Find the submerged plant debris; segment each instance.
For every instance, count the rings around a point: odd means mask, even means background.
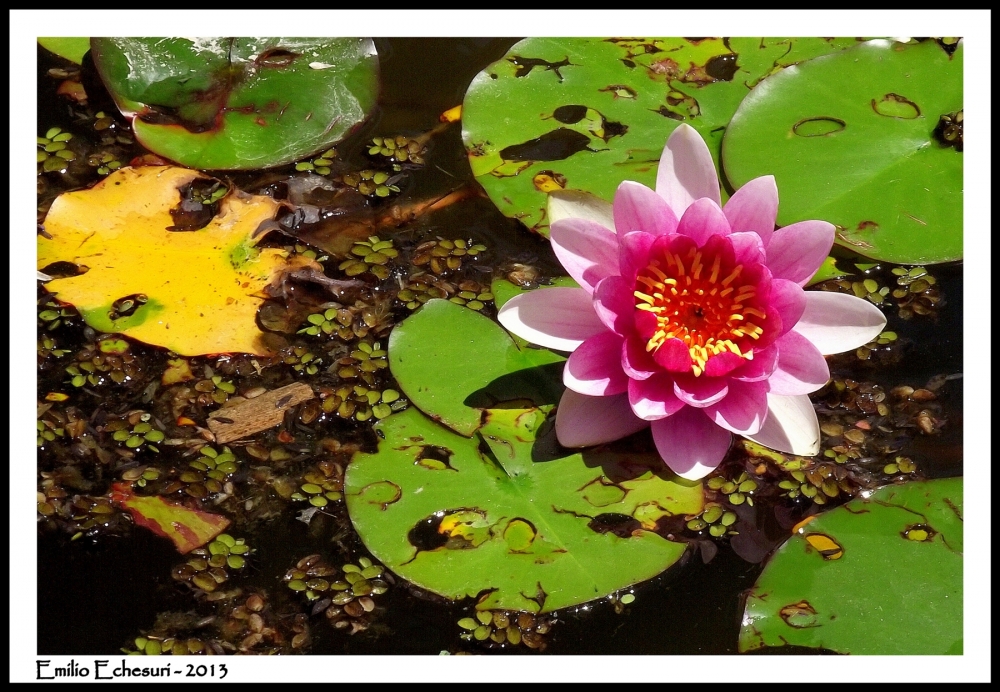
[[[791,644],[790,652],[859,651],[851,624],[830,626],[827,600],[794,590],[779,561],[798,550],[862,608],[901,608],[913,599],[888,573],[856,557],[881,550],[838,531],[876,504],[896,516],[927,483],[948,483],[946,501],[962,473],[962,267],[946,251],[871,259],[861,241],[879,229],[849,227],[809,290],[847,292],[876,306],[889,320],[881,334],[853,351],[828,358],[832,380],[811,397],[821,429],[820,454],[803,458],[739,440],[704,482],[683,482],[662,466],[648,432],[584,451],[559,448],[550,419],[562,390],[563,354],[531,347],[496,324],[497,310],[518,293],[571,287],[547,241],[546,194],[580,205],[626,178],[653,182],[659,149],[674,126],[685,120],[701,130],[718,160],[725,128],[751,89],[793,63],[855,47],[857,39],[643,39],[585,40],[584,60],[545,39],[375,39],[383,91],[369,121],[285,158],[226,175],[179,168],[143,147],[108,95],[81,43],[51,40],[39,49],[38,240],[36,437],[40,653],[216,654],[717,653]],[[930,549],[961,566],[953,510],[930,509],[892,529],[894,556]],[[498,126],[483,104],[528,84],[544,84],[530,127]],[[961,102],[925,119],[934,156],[962,157]],[[878,94],[871,117],[911,127],[912,93]],[[906,43],[904,52],[939,52],[953,66],[962,57],[959,40]],[[158,107],[144,112],[143,136],[191,117]],[[941,647],[931,634],[896,642],[902,652],[956,653],[961,644]],[[589,168],[608,154],[618,157],[614,182]],[[578,76],[604,54],[614,57],[596,81]],[[881,579],[870,589],[841,584],[838,573]],[[928,576],[928,588],[951,589],[953,572]],[[768,583],[789,591],[780,604],[767,601]],[[272,50],[267,70],[297,59]],[[918,609],[899,622],[924,623]]]

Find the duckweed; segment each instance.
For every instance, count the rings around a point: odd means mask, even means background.
[[[423,156],[426,152],[426,147],[421,141],[401,135],[393,137],[374,137],[368,150],[368,155],[385,157],[400,163],[410,163],[420,165],[424,164]]]
[[[350,173],[341,177],[341,182],[348,186],[353,188],[363,195],[383,198],[387,197],[392,193],[397,193],[401,190],[395,183],[399,181],[401,177],[399,174],[393,175],[384,171],[378,171],[371,169],[367,169],[354,173]]]
[[[469,258],[475,259],[488,248],[484,245],[461,239],[452,240],[438,239],[423,243],[414,250],[412,265],[420,267],[427,265],[434,274],[440,275],[459,270],[462,266],[464,259]]]
[[[337,157],[337,153],[335,148],[331,148],[314,158],[297,163],[294,168],[298,172],[310,171],[323,176],[331,174],[331,165]]]
[[[58,127],[51,127],[44,136],[37,137],[37,162],[39,166],[38,173],[49,172],[65,173],[68,168],[70,162],[76,160],[77,154],[68,148],[68,144],[73,138],[72,134],[64,131]]]
[[[547,647],[547,637],[556,621],[555,618],[523,612],[502,610],[476,610],[474,615],[461,618],[457,623],[461,629],[460,638],[466,641],[476,641],[489,648],[523,645],[529,649],[542,650]]]
[[[357,241],[351,249],[351,254],[355,256],[344,261],[338,267],[349,276],[358,276],[367,272],[381,280],[388,278],[390,272],[388,266],[390,260],[398,256],[399,252],[394,246],[392,240],[382,240],[377,236],[371,236],[365,241]]]

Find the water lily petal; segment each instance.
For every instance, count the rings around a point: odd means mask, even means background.
[[[793,329],[813,343],[823,355],[835,354],[862,346],[878,335],[886,325],[886,318],[878,308],[869,302],[856,296],[824,291],[805,291],[806,306],[800,319]]]
[[[800,319],[805,309],[806,301],[806,292],[797,283],[784,279],[772,279],[769,303],[779,313],[781,321],[781,334],[785,333],[793,327]]]
[[[704,408],[712,405],[722,400],[728,394],[728,379],[702,376],[697,377],[686,373],[674,377],[673,391],[681,401],[693,407]]]
[[[766,257],[763,244],[759,235],[752,232],[742,232],[738,233],[732,233],[728,237],[732,244],[734,250],[736,263],[741,264],[763,264]]]
[[[641,380],[649,378],[659,370],[652,356],[645,349],[645,344],[636,338],[626,338],[621,355],[623,369],[630,378]]]
[[[613,231],[614,227],[612,204],[590,193],[578,190],[556,190],[547,195],[547,216],[550,224],[559,220],[571,217],[589,219]]]
[[[704,370],[704,376],[715,378],[727,375],[747,362],[744,358],[730,351],[723,351],[723,352],[710,356],[707,361]]]
[[[563,351],[573,351],[589,337],[604,332],[606,328],[594,311],[592,299],[588,292],[582,288],[562,287],[550,287],[524,293],[509,300],[498,312],[498,320],[506,329],[529,342],[551,349]]]
[[[716,202],[702,197],[690,204],[678,223],[677,230],[678,234],[691,238],[699,247],[703,245],[713,236],[729,236],[731,232],[728,221]]]
[[[767,415],[768,407],[767,398],[769,381],[746,382],[730,379],[727,394],[720,402],[703,409],[706,415],[718,425],[732,432],[742,435],[753,434],[759,432]]]
[[[652,245],[658,237],[649,233],[637,231],[618,235],[619,241],[619,261],[620,275],[630,283],[634,281],[639,270],[647,266]]]
[[[600,281],[595,288],[593,299],[595,312],[604,324],[615,333],[623,336],[632,332],[634,323],[635,302],[629,285],[621,276],[611,276]]]
[[[619,270],[618,241],[614,233],[596,222],[578,218],[568,218],[556,222],[550,225],[550,240],[552,248],[560,262],[566,270],[588,293],[592,293],[595,285],[606,276],[617,275]]]
[[[711,421],[697,409],[686,407],[673,415],[652,423],[652,433],[658,452],[668,466],[678,475],[685,479],[696,480],[704,477],[719,465],[728,451],[732,440],[731,434]]]
[[[762,445],[778,451],[805,456],[814,456],[820,451],[820,431],[817,417],[808,396],[785,396],[769,393],[767,398],[768,402],[768,413],[763,425],[758,433],[745,435],[750,439]]]
[[[689,349],[684,342],[676,338],[671,338],[665,340],[653,355],[654,362],[661,368],[671,372],[680,373],[685,373],[691,371],[692,361]]]
[[[685,407],[684,402],[677,398],[673,391],[672,377],[664,373],[658,373],[645,380],[629,380],[628,391],[629,402],[635,415],[647,421],[658,420],[673,414]]]
[[[682,123],[670,135],[661,156],[657,173],[656,191],[669,205],[679,218],[696,199],[707,198],[721,205],[719,182],[714,163],[707,145],[698,132],[690,126]]]
[[[774,394],[791,396],[807,394],[817,390],[828,382],[830,375],[829,367],[823,356],[812,342],[793,330],[781,337],[776,344],[778,351],[777,367],[768,381]]]
[[[750,382],[763,380],[768,378],[777,366],[778,348],[772,348],[753,349],[753,359],[745,361],[741,367],[730,373],[730,378]]]
[[[611,332],[603,332],[584,341],[569,357],[563,370],[563,379],[565,386],[577,392],[590,396],[606,396],[618,394],[626,391],[630,380],[621,368],[620,355],[623,341],[622,337]]]
[[[655,192],[644,185],[631,181],[624,181],[619,186],[614,197],[613,212],[616,232],[620,235],[634,231],[642,231],[658,236],[675,232],[678,221],[678,217],[664,199]]]
[[[556,412],[555,431],[560,444],[566,447],[583,447],[605,443],[623,438],[647,427],[650,423],[635,416],[628,402],[628,395],[624,393],[615,396],[599,397],[589,397],[567,389],[562,396]]]
[[[735,192],[723,209],[734,233],[749,231],[755,233],[761,238],[763,247],[767,248],[774,230],[778,206],[778,193],[774,176],[769,175],[756,178],[748,182]]]
[[[806,284],[829,254],[835,238],[835,227],[826,221],[810,220],[793,224],[775,231],[767,248],[767,265],[774,277],[787,279],[802,285]]]

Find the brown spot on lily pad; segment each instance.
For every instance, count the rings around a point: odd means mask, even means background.
[[[453,454],[452,450],[443,447],[431,445],[422,446],[414,463],[430,470],[447,470],[458,471],[450,465],[450,460]]]
[[[806,137],[828,136],[846,129],[846,121],[836,118],[821,116],[819,117],[806,118],[799,121],[793,126],[792,130],[797,136]]]
[[[899,534],[905,539],[914,542],[931,542],[937,533],[932,527],[926,524],[915,524],[909,526]]]
[[[821,625],[817,621],[817,612],[811,604],[805,600],[796,603],[783,606],[779,611],[780,617],[791,627],[799,629],[819,627]]]
[[[398,501],[401,497],[402,492],[399,486],[389,481],[379,481],[365,486],[360,490],[358,494],[361,499],[369,504],[380,505],[383,512],[389,505]]]
[[[874,111],[880,115],[900,119],[914,119],[920,116],[921,112],[918,105],[905,97],[895,93],[888,93],[879,100],[871,99],[871,105]]]
[[[843,557],[844,553],[844,547],[827,534],[817,533],[809,533],[804,536],[807,543],[813,548],[817,550],[824,560],[837,560]]]

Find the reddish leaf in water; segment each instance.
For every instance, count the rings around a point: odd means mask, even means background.
[[[229,525],[230,520],[223,516],[189,508],[179,504],[169,502],[158,496],[138,496],[134,494],[130,483],[115,483],[110,497],[112,502],[130,513],[137,524],[151,530],[158,535],[166,537],[172,540],[180,553],[185,554],[209,542]]]

